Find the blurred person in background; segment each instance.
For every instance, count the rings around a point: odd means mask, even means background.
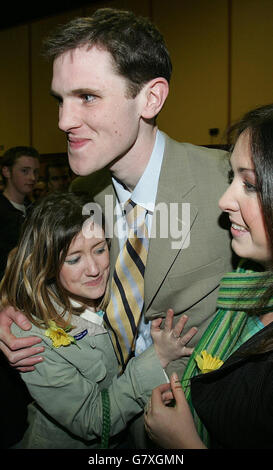
[[[31,202],[30,198],[39,176],[39,153],[34,147],[20,146],[9,148],[2,157],[2,167],[1,171],[4,183],[4,189],[0,196],[0,218],[1,222],[0,227],[0,277],[2,278],[6,265],[8,255],[11,249],[15,247],[19,237],[21,226],[24,220]]]
[[[46,178],[48,192],[57,191],[67,191],[71,182],[71,171],[69,165],[63,161],[55,162],[51,162],[47,164],[45,172],[45,180]]]

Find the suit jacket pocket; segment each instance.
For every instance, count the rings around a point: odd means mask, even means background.
[[[204,266],[201,266],[182,275],[169,276],[168,281],[168,286],[172,292],[180,293],[182,303],[185,309],[201,300],[218,287],[220,281],[224,274],[223,269],[224,264],[222,258],[219,258],[211,263]]]

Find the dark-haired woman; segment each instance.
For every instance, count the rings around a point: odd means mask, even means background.
[[[236,132],[236,143],[231,156],[231,183],[219,202],[220,208],[229,215],[231,227],[232,249],[243,259],[237,271],[226,275],[222,281],[219,293],[217,314],[198,344],[190,359],[182,380],[183,390],[176,374],[172,377],[171,388],[176,401],[176,407],[167,408],[161,395],[169,386],[162,386],[153,391],[152,400],[146,411],[146,427],[151,437],[161,446],[171,448],[205,448],[252,449],[273,448],[273,411],[272,406],[273,382],[273,225],[273,105],[267,105],[247,113],[244,117],[232,130]],[[246,260],[251,260],[253,269],[249,269]]]

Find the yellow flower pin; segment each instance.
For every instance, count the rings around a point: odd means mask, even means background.
[[[72,343],[76,344],[76,341],[74,337],[70,335],[63,329],[57,326],[55,322],[50,320],[49,323],[49,328],[45,331],[45,335],[51,339],[53,344],[53,347],[58,348],[61,346],[67,346],[71,344]],[[68,332],[71,328],[72,327],[68,327]]]
[[[195,359],[199,368],[201,372],[202,373],[206,373],[210,372],[219,368],[223,365],[223,361],[218,357],[216,356],[214,357],[205,350],[203,350],[200,355],[197,355]]]

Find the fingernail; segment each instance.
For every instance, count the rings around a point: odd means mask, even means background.
[[[31,325],[32,326],[26,319],[26,321],[22,321],[20,327],[21,325],[22,329],[27,330],[31,329]]]

